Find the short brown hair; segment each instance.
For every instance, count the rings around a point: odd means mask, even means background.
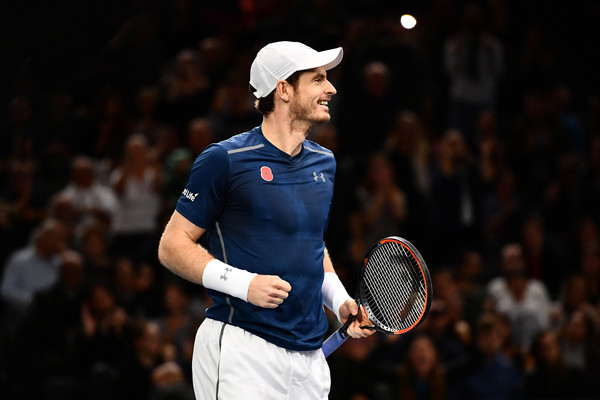
[[[268,95],[261,98],[256,99],[254,103],[255,108],[264,116],[268,116],[274,109],[274,97],[275,89]],[[300,74],[305,71],[296,71],[285,80],[291,84],[295,91],[296,89],[297,91]],[[249,89],[252,94],[256,90],[249,84]]]

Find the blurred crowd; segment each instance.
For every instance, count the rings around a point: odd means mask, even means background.
[[[328,75],[338,92],[331,103],[332,122],[314,129],[309,138],[334,151],[337,161],[335,202],[325,239],[336,269],[351,294],[363,254],[376,240],[393,234],[407,238],[421,251],[432,274],[434,298],[428,319],[412,333],[398,337],[377,334],[363,340],[349,340],[330,357],[333,400],[599,398],[600,366],[600,106],[599,57],[589,38],[600,37],[600,4],[591,0],[559,5],[549,2],[506,0],[459,1],[445,0],[397,2],[357,0],[278,1],[274,0],[221,0],[216,2],[133,0],[123,1],[47,3],[13,2],[1,6],[10,38],[1,68],[0,177],[0,391],[4,399],[192,399],[190,364],[194,335],[210,302],[203,288],[183,281],[159,265],[156,254],[159,237],[185,185],[190,165],[207,145],[258,126],[261,120],[248,89],[249,67],[257,51],[269,41],[299,40],[318,50],[343,46],[344,61]],[[416,16],[417,26],[409,31],[398,23],[406,11]],[[331,332],[339,325],[330,313]]]

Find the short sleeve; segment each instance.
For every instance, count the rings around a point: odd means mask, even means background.
[[[217,221],[224,207],[229,183],[229,158],[226,149],[216,143],[206,148],[196,159],[190,171],[188,182],[180,197],[176,206],[176,210],[196,226],[207,229]]]

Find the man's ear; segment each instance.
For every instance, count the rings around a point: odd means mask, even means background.
[[[277,83],[276,90],[276,95],[280,97],[284,102],[288,102],[290,98],[290,91],[293,90],[292,87],[287,81],[283,80],[279,80]]]

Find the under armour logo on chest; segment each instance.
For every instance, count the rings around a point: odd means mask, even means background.
[[[221,279],[225,281],[229,278],[228,277],[227,274],[232,271],[232,269],[227,267],[225,268],[225,272],[224,274],[220,276],[220,280]]]
[[[323,173],[321,172],[319,176],[317,173],[318,172],[313,172],[314,180],[318,182],[320,178],[324,183],[326,181]]]

